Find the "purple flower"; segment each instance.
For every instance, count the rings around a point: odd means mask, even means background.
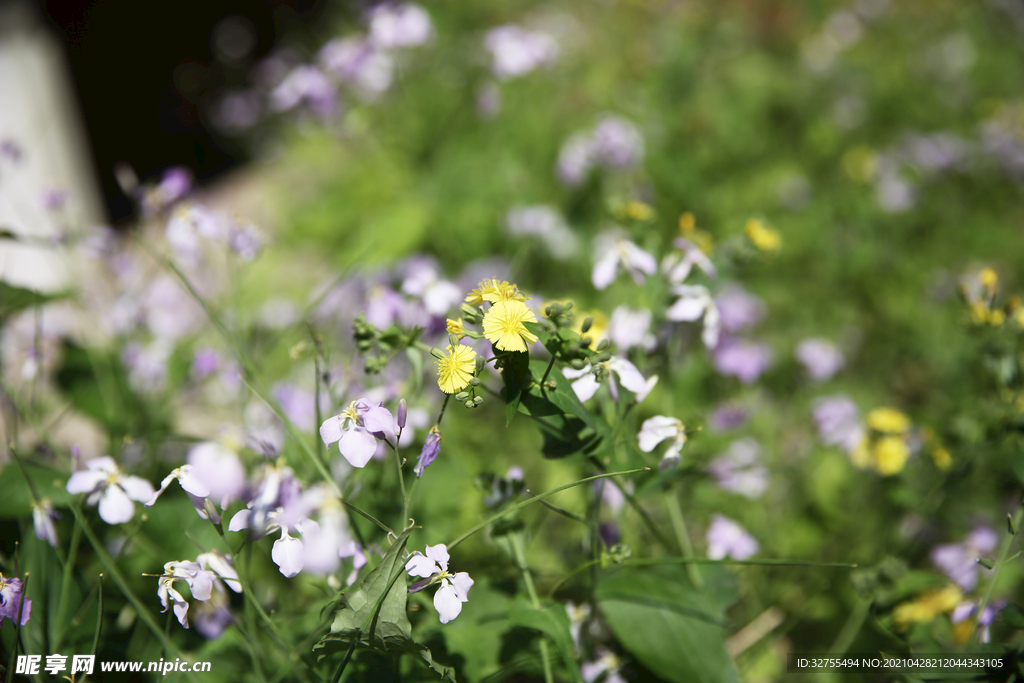
[[[995,532],[985,526],[978,526],[963,543],[938,545],[931,552],[932,562],[947,576],[959,585],[965,593],[974,589],[978,582],[979,566],[976,560],[992,552],[998,543],[998,537]]]
[[[829,379],[841,370],[845,363],[845,358],[842,352],[832,343],[825,339],[809,338],[801,341],[796,347],[795,354],[797,359],[807,370],[812,379],[816,381],[824,381]]]
[[[598,236],[595,241],[595,263],[592,273],[592,282],[597,290],[603,290],[616,279],[620,266],[627,270],[637,284],[643,284],[646,277],[654,274],[657,270],[657,262],[653,256],[625,238],[619,231],[611,231]]]
[[[734,521],[724,516],[716,514],[712,516],[712,520],[707,530],[706,537],[709,559],[720,560],[729,557],[738,560],[745,560],[758,552],[759,548],[757,541],[738,524]]]
[[[557,58],[559,51],[558,45],[554,38],[546,33],[530,31],[515,25],[505,25],[489,30],[485,37],[484,44],[492,58],[491,70],[497,78],[504,80],[525,75],[541,66],[553,63]]]
[[[228,246],[243,262],[251,262],[257,257],[265,242],[264,238],[256,227],[250,223],[232,225],[228,234]]]
[[[191,171],[187,168],[182,166],[174,166],[165,171],[158,186],[158,190],[165,204],[169,204],[174,202],[188,194],[191,189],[193,180]]]
[[[545,205],[515,207],[509,210],[506,216],[506,225],[511,235],[536,237],[541,240],[555,259],[567,259],[574,255],[578,248],[578,239],[568,226],[562,216],[552,207]]]
[[[214,373],[219,369],[221,362],[220,354],[215,350],[209,347],[205,347],[196,350],[192,360],[191,373],[196,380],[202,380]]]
[[[724,404],[715,409],[709,419],[709,425],[712,430],[716,432],[723,432],[738,428],[744,425],[749,418],[749,411],[742,406],[734,404]]]
[[[672,285],[677,285],[686,280],[692,270],[693,266],[697,266],[709,278],[717,278],[717,270],[714,265],[701,249],[685,238],[676,238],[673,243],[679,251],[668,254],[663,260],[661,268],[667,279]]]
[[[1001,600],[988,604],[977,618],[977,622],[979,629],[979,640],[983,643],[990,643],[990,627],[996,616],[1009,603]],[[977,613],[980,603],[973,601],[964,601],[956,606],[950,616],[952,624],[957,624]]]
[[[208,497],[224,510],[231,502],[241,497],[246,489],[246,471],[237,453],[220,442],[210,441],[197,444],[190,449],[187,458],[195,479],[205,485]]]
[[[84,493],[88,494],[86,501],[88,505],[99,505],[99,516],[109,524],[120,524],[131,520],[134,514],[134,501],[147,502],[154,494],[153,486],[141,477],[124,475],[111,457],[104,456],[90,460],[86,464],[87,469],[73,473],[67,483],[66,490],[73,494]]]
[[[645,379],[633,363],[619,356],[614,356],[602,364],[607,370],[609,391],[613,399],[618,401],[619,397],[618,386],[614,377],[627,389],[635,394],[637,403],[642,402],[657,383],[657,375]],[[592,371],[592,367],[588,366],[580,370],[567,367],[562,370],[564,376],[573,381],[571,385],[580,401],[590,400],[601,385]]]
[[[745,438],[733,442],[724,454],[710,463],[707,469],[716,479],[720,488],[754,499],[761,497],[768,486],[768,469],[760,462],[761,448],[757,441],[750,438]]]
[[[714,364],[719,373],[726,376],[735,376],[745,384],[751,384],[759,378],[772,362],[773,354],[770,347],[765,344],[734,338],[725,338],[714,349]]]
[[[722,329],[727,333],[734,333],[757,324],[763,319],[766,313],[766,306],[760,298],[735,285],[729,285],[722,289],[715,297],[715,302],[720,314]]]
[[[598,648],[595,653],[596,659],[581,664],[580,673],[585,683],[592,683],[602,677],[603,683],[626,683],[626,679],[619,673],[623,662],[613,653],[605,648]]]
[[[19,145],[13,140],[9,138],[0,139],[0,157],[6,157],[15,162],[19,162],[23,154]]]
[[[573,135],[563,144],[558,157],[556,169],[558,178],[564,184],[570,186],[579,185],[588,175],[595,164],[596,160],[592,142],[589,135],[578,133]]]
[[[424,44],[433,37],[433,29],[429,14],[421,6],[409,3],[398,5],[386,2],[375,6],[368,14],[370,38],[374,44],[384,49],[390,49],[412,47]]]
[[[68,197],[68,192],[65,188],[56,186],[49,186],[44,189],[42,200],[42,204],[48,210],[55,211],[63,207]]]
[[[336,115],[339,109],[338,97],[334,84],[317,68],[306,65],[295,67],[288,75],[270,94],[270,106],[276,111],[287,111],[295,108],[302,104],[307,105],[312,112],[325,120]]]
[[[165,237],[176,257],[187,263],[194,262],[200,254],[201,238],[219,242],[225,238],[226,232],[224,225],[210,210],[198,205],[184,205],[175,209],[170,215],[165,230]]]
[[[815,400],[813,406],[813,415],[821,441],[826,445],[839,446],[848,454],[852,453],[859,445],[864,437],[864,429],[861,423],[857,406],[847,395],[840,394],[824,397]]]
[[[610,168],[626,168],[634,166],[642,160],[644,152],[643,138],[638,127],[626,119],[613,115],[605,115],[595,126],[592,133],[593,152],[597,159],[598,163]]]
[[[416,552],[410,555],[405,565],[407,573],[411,576],[427,579],[423,586],[416,588],[420,590],[431,583],[440,583],[441,587],[435,593],[433,602],[443,625],[458,616],[461,612],[463,603],[468,601],[468,594],[474,583],[467,572],[452,573],[448,571],[449,554],[444,543],[433,546],[425,546],[426,555]],[[411,587],[409,592],[414,592]]]
[[[23,580],[16,578],[7,578],[0,574],[0,624],[1,626],[5,617],[16,623],[20,610],[21,614],[21,626],[25,625],[30,617],[32,601],[27,598],[23,598]]]
[[[52,547],[56,547],[58,543],[56,528],[55,529],[54,520],[59,519],[59,515],[53,507],[51,501],[47,496],[38,501],[32,503],[34,531],[38,539],[47,541]]]
[[[202,601],[209,600],[212,594],[214,579],[214,575],[203,568],[198,562],[182,561],[173,561],[164,564],[164,574],[160,577],[158,587],[158,594],[165,613],[170,607],[169,600],[173,602],[173,611],[179,622],[184,628],[188,628],[187,612],[190,604],[173,586],[175,581],[186,581],[194,599]]]
[[[417,461],[415,472],[418,478],[422,476],[426,468],[436,459],[440,452],[441,435],[436,424],[429,432]]]
[[[365,398],[353,402],[340,414],[329,418],[320,426],[320,435],[328,449],[333,443],[338,442],[340,452],[353,467],[362,468],[373,456],[377,448],[376,438],[386,439],[386,433],[394,434],[394,418],[382,403],[375,405]]]
[[[391,86],[395,66],[393,57],[371,41],[357,37],[331,40],[321,48],[318,59],[322,69],[340,82],[351,84],[362,98],[369,101],[376,99]]]

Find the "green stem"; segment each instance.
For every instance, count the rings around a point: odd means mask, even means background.
[[[640,505],[634,496],[615,478],[613,473],[612,481],[620,491],[631,508],[636,511],[651,533],[660,544],[670,553],[673,549],[672,544],[662,532],[658,526],[646,511]],[[592,455],[588,457],[592,464],[600,470],[605,471],[605,468],[595,456]]]
[[[512,534],[511,543],[516,563],[521,571],[531,604],[535,610],[540,611],[541,606],[525,556],[525,550],[522,546],[522,537],[518,534]],[[542,633],[539,645],[543,668],[545,683],[553,683],[554,680],[546,636]]]
[[[97,622],[94,636],[94,640],[92,650],[92,655],[95,656],[98,650],[98,645],[101,631],[103,616],[103,588],[102,584],[103,574],[99,573],[98,594],[98,609]]]
[[[857,635],[860,631],[865,620],[870,611],[871,605],[871,601],[867,601],[857,598],[858,602],[848,617],[844,625],[833,644],[828,650],[829,653],[835,653],[837,656],[844,655],[849,649]]]
[[[681,551],[684,558],[689,559],[695,556],[691,540],[686,529],[681,508],[675,495],[670,491],[666,495],[670,519]],[[698,590],[703,589],[704,583],[697,565],[693,563],[688,563],[687,570],[691,581]]]
[[[999,556],[994,567],[992,578],[989,582],[984,595],[978,606],[977,615],[979,619],[975,620],[971,639],[972,641],[979,636],[979,620],[990,600],[1003,565],[1006,561],[1011,546],[1014,540],[1015,536],[1009,534],[1001,546]],[[1024,516],[1024,506],[1018,508],[1012,519],[1012,527],[1019,532],[1022,519]]]
[[[81,527],[76,523],[73,529],[67,559],[65,563],[61,586],[61,601],[58,609],[57,622],[58,627],[63,629],[54,640],[54,650],[59,652],[63,639],[68,627],[67,612],[70,605],[70,594],[74,570],[82,532]]]
[[[495,521],[517,510],[542,500],[561,491],[604,478],[649,471],[649,468],[645,467],[624,471],[599,474],[576,481],[556,488],[535,496],[510,507],[492,516],[486,520],[476,525],[447,544],[449,550],[479,531],[485,528]]]

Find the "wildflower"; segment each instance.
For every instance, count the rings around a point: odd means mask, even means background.
[[[372,101],[388,89],[392,83],[395,61],[387,51],[360,37],[330,39],[321,49],[318,55],[318,61],[323,70],[340,82],[351,84],[363,99]]]
[[[604,115],[594,127],[591,136],[594,155],[598,164],[608,168],[624,169],[634,166],[642,160],[644,153],[644,143],[642,135],[638,127],[630,121],[614,115]]]
[[[203,569],[199,562],[181,561],[173,561],[164,564],[164,574],[159,577],[158,594],[163,608],[162,612],[166,612],[169,608],[168,600],[173,601],[173,611],[182,627],[189,628],[187,616],[189,604],[173,586],[175,581],[185,581],[188,585],[193,598],[201,601],[210,600],[213,588],[213,574]]]
[[[933,563],[965,592],[973,590],[977,585],[979,574],[977,559],[991,553],[996,547],[998,540],[996,533],[987,527],[981,526],[975,528],[964,542],[939,545],[932,549],[930,556]]]
[[[58,542],[56,529],[54,524],[54,520],[59,518],[59,514],[54,509],[51,501],[47,496],[38,501],[34,501],[32,505],[34,530],[38,539],[47,541],[52,547],[56,547]]]
[[[194,261],[199,254],[201,245],[200,237],[215,241],[220,241],[224,239],[226,232],[220,220],[210,211],[203,206],[195,205],[183,205],[173,211],[168,220],[165,231],[165,238],[177,258],[190,262]]]
[[[465,345],[447,346],[445,355],[436,361],[438,369],[438,386],[444,393],[451,394],[457,393],[469,385],[473,377],[476,365],[475,361],[477,353],[471,348]]]
[[[24,626],[30,618],[32,602],[30,599],[23,597],[24,582],[17,578],[6,578],[0,573],[0,625],[5,617],[9,619],[16,624],[20,610],[21,618],[20,626]]]
[[[281,536],[273,545],[271,555],[272,559],[286,578],[292,578],[305,568],[305,548],[303,540],[293,537],[291,533],[298,533],[305,539],[321,540],[321,529],[316,521],[302,517],[291,523],[283,521],[285,507],[278,507],[266,513],[262,527],[256,527],[261,534],[281,531]],[[229,531],[236,532],[249,528],[256,511],[255,505],[252,509],[244,509],[235,514],[229,522]]]
[[[542,242],[554,258],[564,260],[574,255],[578,248],[578,239],[566,223],[563,217],[554,208],[544,205],[514,207],[506,214],[506,223],[509,234],[536,237]]]
[[[448,318],[446,321],[446,330],[449,335],[454,335],[460,340],[468,334],[463,320],[461,317],[456,320]]]
[[[682,248],[679,243],[680,241],[687,242],[692,242],[704,255],[711,255],[713,248],[713,237],[707,232],[697,228],[694,214],[691,212],[684,212],[679,219],[679,228],[682,238],[674,243],[677,247]],[[712,278],[715,275],[709,274]]]
[[[624,358],[618,356],[614,356],[598,365],[604,367],[602,373],[610,378],[609,389],[613,399],[618,401],[619,397],[618,389],[615,379],[615,375],[624,387],[635,394],[637,402],[642,402],[657,383],[657,375],[646,380],[633,363]],[[571,385],[580,402],[589,400],[596,392],[601,384],[594,372],[593,366],[589,366],[579,370],[567,367],[562,370],[564,376],[573,381]]]
[[[749,219],[745,225],[745,232],[747,236],[756,248],[762,252],[773,253],[778,251],[781,245],[781,236],[775,231],[765,227],[762,221],[755,219]]]
[[[722,404],[711,415],[708,422],[709,427],[714,431],[719,432],[725,432],[743,426],[749,418],[749,411],[742,406],[734,404]]]
[[[336,571],[342,559],[359,555],[360,549],[353,536],[347,513],[340,499],[325,483],[308,488],[299,498],[294,498],[278,511],[275,520],[282,528],[286,527],[300,531],[303,540],[285,539],[279,549],[279,555],[287,551],[301,552],[301,557],[293,558],[300,570],[318,574],[329,574]],[[308,519],[315,513],[318,517],[318,523]]]
[[[649,330],[653,314],[647,309],[633,309],[626,306],[619,306],[613,312],[608,325],[608,336],[618,349],[624,352],[634,347],[638,347],[648,351],[652,350],[657,342]],[[588,332],[592,339],[597,339],[597,337]]]
[[[596,261],[592,273],[592,283],[599,291],[607,288],[615,279],[621,266],[627,270],[637,284],[642,284],[646,276],[653,275],[657,269],[657,262],[653,256],[619,234],[612,232],[598,236],[595,242]]]
[[[569,625],[570,633],[578,656],[581,652],[581,634],[582,628],[586,621],[590,619],[591,613],[591,605],[585,602],[578,604],[571,601],[566,601],[565,606],[566,612],[569,619]]]
[[[708,548],[708,558],[718,560],[728,557],[738,560],[745,560],[758,552],[760,546],[753,537],[734,521],[721,515],[712,515],[712,521],[707,530],[706,537]]]
[[[1008,603],[1004,601],[996,601],[989,604],[978,614],[980,603],[973,601],[963,601],[954,608],[950,616],[951,621],[954,625],[954,640],[963,645],[970,637],[976,622],[979,629],[979,642],[988,644],[991,640],[990,627],[996,616]],[[971,618],[977,614],[976,620]]]
[[[209,487],[194,474],[194,466],[187,464],[175,469],[162,480],[160,488],[144,504],[146,508],[151,507],[171,483],[176,480],[187,493],[198,511],[204,510],[203,501],[210,493]]]
[[[527,351],[527,345],[531,345],[537,342],[538,338],[526,329],[524,322],[537,322],[536,316],[526,305],[519,301],[511,300],[494,302],[485,315],[482,325],[485,338],[492,342],[498,350],[522,352]]]
[[[603,683],[626,683],[626,679],[620,673],[622,662],[619,657],[605,648],[598,648],[595,653],[597,659],[581,664],[580,673],[585,683],[595,683],[604,673]]]
[[[433,29],[429,14],[419,5],[408,3],[401,4],[381,3],[369,11],[368,18],[371,42],[384,49],[406,48],[422,45],[429,41],[433,35]]]
[[[90,505],[98,504],[99,516],[109,524],[119,524],[129,521],[134,515],[134,501],[145,502],[154,495],[153,486],[141,477],[124,475],[111,457],[104,456],[90,460],[86,464],[87,469],[73,473],[67,483],[66,490],[71,494],[85,493],[89,494],[85,502]]]
[[[725,286],[713,299],[721,317],[721,325],[723,330],[728,333],[734,333],[755,326],[765,317],[766,307],[763,301],[758,297],[748,292],[738,285],[732,284]]]
[[[326,447],[330,448],[333,443],[338,442],[340,452],[353,467],[362,468],[371,459],[377,447],[376,439],[385,439],[388,433],[394,433],[394,418],[382,403],[375,405],[365,398],[352,402],[343,412],[324,421],[319,430]]]
[[[682,252],[672,252],[663,259],[661,267],[662,272],[666,274],[666,279],[673,285],[681,284],[691,273],[693,266],[696,266],[704,272],[707,277],[712,278],[717,277],[717,270],[714,265],[699,246],[684,238],[676,238],[673,243],[676,248]]]
[[[710,463],[708,470],[716,479],[720,488],[754,499],[761,497],[768,486],[768,471],[760,461],[761,447],[756,441],[750,438],[745,438],[733,442],[724,454]]]
[[[877,471],[884,476],[889,476],[899,473],[904,467],[909,456],[909,449],[905,440],[899,437],[891,436],[885,436],[875,442],[872,455],[872,463]]]
[[[897,435],[904,434],[909,430],[910,426],[909,418],[904,414],[896,409],[885,407],[880,407],[869,412],[866,418],[866,423],[871,429],[881,433]]]
[[[663,456],[658,469],[666,469],[678,465],[681,461],[680,453],[687,439],[685,427],[680,420],[666,416],[655,416],[644,421],[638,434],[639,447],[641,451],[649,453],[660,443],[668,438],[673,440]]]
[[[801,341],[796,347],[795,354],[796,358],[807,370],[811,378],[815,381],[824,381],[829,379],[841,370],[845,363],[845,358],[842,352],[832,343],[826,340],[817,338],[809,338]]]
[[[962,595],[958,586],[950,585],[941,589],[925,593],[909,601],[899,604],[893,611],[893,617],[895,625],[898,630],[903,630],[913,623],[930,621],[940,614],[952,611],[960,603]]]
[[[550,34],[537,31],[530,31],[515,25],[505,25],[489,30],[484,39],[485,48],[491,53],[492,61],[491,70],[498,79],[505,80],[525,75],[541,66],[554,62],[559,52],[558,44]]]
[[[422,476],[426,468],[436,459],[440,452],[441,434],[436,424],[431,429],[425,441],[414,470],[418,478]]]
[[[670,320],[676,322],[694,322],[703,317],[703,328],[701,336],[703,342],[707,348],[714,348],[718,345],[720,330],[720,315],[718,309],[707,288],[700,285],[676,285],[670,289],[678,298],[666,312],[666,317]]]
[[[270,93],[269,102],[272,109],[279,112],[294,109],[304,102],[314,114],[324,119],[332,118],[339,110],[339,103],[335,86],[320,70],[313,66],[301,65],[292,70],[278,86]]]
[[[765,344],[730,337],[724,340],[714,348],[714,363],[717,370],[723,375],[737,377],[743,384],[750,384],[756,381],[772,362],[773,354],[771,348]]]
[[[424,578],[424,581],[416,582],[409,590],[414,593],[433,583],[442,583],[434,596],[433,603],[438,612],[441,623],[445,624],[458,616],[462,609],[462,603],[468,601],[468,594],[474,582],[466,571],[453,574],[448,571],[449,554],[444,543],[433,546],[426,546],[424,555],[417,551],[411,554],[405,565],[407,573],[411,576]]]
[[[478,286],[465,297],[465,302],[471,305],[479,306],[486,302],[493,304],[503,301],[525,301],[529,298],[521,294],[517,286],[506,281],[500,281],[496,279],[485,279],[479,282]]]
[[[858,407],[847,395],[839,394],[833,396],[823,397],[815,400],[813,407],[813,414],[821,441],[826,445],[842,447],[848,454],[852,454],[864,439],[864,429],[860,421]]]
[[[443,316],[462,299],[460,288],[453,283],[443,278],[432,261],[424,258],[415,258],[406,263],[407,273],[402,285],[402,291],[407,294],[421,298],[425,310],[432,316],[438,317]]]

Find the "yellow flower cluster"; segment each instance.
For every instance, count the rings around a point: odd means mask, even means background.
[[[856,466],[866,469],[873,469],[883,476],[889,476],[899,473],[904,468],[910,452],[907,442],[911,424],[909,418],[898,410],[886,407],[873,409],[867,416],[866,423],[870,431],[853,452],[852,459]]]
[[[747,236],[756,248],[762,252],[771,253],[777,252],[781,246],[781,237],[779,233],[766,227],[762,221],[757,219],[749,219],[745,225],[745,231]]]

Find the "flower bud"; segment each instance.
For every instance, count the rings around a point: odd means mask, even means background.
[[[432,347],[430,350],[430,354],[439,360],[443,360],[445,356],[441,350],[436,347]]]
[[[588,336],[582,338],[580,345],[582,347],[587,348],[593,343],[593,339]]]
[[[398,409],[397,420],[398,425],[399,429],[404,429],[406,424],[407,418],[407,404],[404,398],[400,400]]]
[[[569,361],[569,365],[574,369],[579,370],[583,370],[587,364],[583,360],[578,358],[575,358]]]
[[[484,368],[485,364],[485,358],[481,355],[476,356],[476,369],[477,373],[481,372]]]
[[[593,322],[593,317],[589,316],[583,321],[581,328],[581,333],[584,334],[588,332],[592,326]]]
[[[482,396],[476,396],[473,400],[476,406],[481,406],[484,401],[484,397]]]
[[[469,397],[469,393],[464,391],[455,394],[455,400],[462,402],[465,402]]]
[[[607,339],[604,339],[598,344],[597,349],[598,352],[601,352],[609,348],[611,342]]]
[[[481,383],[479,379],[475,377],[473,377],[470,381],[470,386],[471,386],[475,387],[480,386]]]
[[[468,408],[474,408],[477,406],[476,405],[472,399],[469,399],[465,401],[465,406]]]

